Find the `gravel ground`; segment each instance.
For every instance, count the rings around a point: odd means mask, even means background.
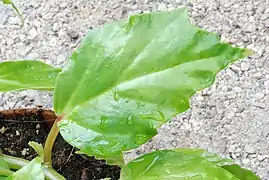
[[[188,111],[161,128],[158,135],[152,141],[128,154],[127,159],[155,149],[178,147],[198,147],[233,158],[246,167],[255,171],[264,179],[269,179],[269,72],[269,0],[195,0],[187,2],[183,0],[168,0],[164,1],[150,0],[113,0],[109,1],[103,0],[56,0],[17,0],[16,2],[26,18],[25,26],[21,29],[19,27],[20,21],[11,8],[0,5],[0,61],[8,59],[43,59],[48,63],[61,67],[67,58],[89,29],[117,19],[125,18],[130,14],[154,10],[162,10],[179,6],[183,4],[188,6],[190,14],[195,23],[201,27],[221,35],[224,40],[243,47],[247,47],[255,50],[257,54],[234,64],[219,74],[215,83],[212,87],[199,93],[192,98],[192,108]],[[24,107],[33,107],[40,105],[47,107],[52,107],[51,98],[51,93],[40,92],[31,90],[0,94],[0,109]]]

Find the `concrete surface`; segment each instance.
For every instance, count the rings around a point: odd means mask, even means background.
[[[193,22],[203,28],[221,35],[224,40],[243,47],[247,47],[256,51],[256,55],[236,63],[220,73],[214,85],[210,88],[199,93],[192,98],[192,108],[188,111],[161,128],[158,136],[142,147],[126,155],[126,160],[143,153],[156,149],[176,147],[198,147],[233,158],[246,167],[255,171],[264,179],[269,179],[269,66],[269,0],[195,0],[191,1],[177,0],[166,0],[162,1],[152,0],[90,0],[17,0],[15,2],[21,10],[26,18],[25,25],[22,29],[18,28],[20,21],[11,8],[0,4],[0,61],[11,59],[37,59],[41,58],[54,65],[61,66],[89,29],[117,19],[127,18],[128,14],[138,13],[144,11],[161,10],[186,5],[189,9]],[[0,93],[0,109],[24,107],[33,107],[40,105],[47,107],[52,107],[51,93],[41,92],[29,90],[29,91]]]

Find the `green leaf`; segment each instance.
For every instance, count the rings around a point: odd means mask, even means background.
[[[26,60],[22,61],[7,61],[0,63],[0,92],[10,91],[15,90],[32,89],[45,90],[52,90],[54,87],[56,78],[58,74],[61,70],[59,68],[55,68],[49,65],[39,61],[31,61]]]
[[[121,171],[121,176],[120,180],[154,180],[158,179],[173,180],[239,180],[237,178],[227,171],[218,166],[202,157],[171,150],[159,150],[148,154],[141,156],[127,164]]]
[[[233,165],[228,165],[220,166],[224,169],[228,171],[234,175],[236,177],[241,180],[262,180],[259,177],[252,172],[243,168],[242,169],[239,165],[235,164],[231,164]]]
[[[109,164],[116,164],[121,167],[123,167],[125,164],[124,159],[122,154],[118,154],[117,156],[111,157],[95,157],[95,159],[103,160],[103,158],[106,158],[106,163]],[[77,154],[86,154],[86,155],[88,154],[84,152],[79,150],[79,151],[74,152]]]
[[[3,4],[12,4],[12,1],[10,0],[2,0]]]
[[[45,178],[44,173],[42,169],[41,162],[42,161],[40,157],[37,157],[31,161],[30,162],[29,164],[23,167],[19,170],[13,173],[13,175],[12,175],[7,178],[7,180],[44,180]]]
[[[9,166],[8,165],[1,155],[1,151],[0,153],[0,180],[5,180],[6,179],[8,174],[11,172]]]
[[[33,141],[31,141],[27,144],[34,149],[37,153],[38,155],[42,160],[43,163],[44,155],[44,150],[42,144],[37,143]]]
[[[200,29],[190,24],[187,11],[183,8],[164,12],[156,12],[132,16],[128,19],[105,25],[99,29],[91,30],[83,41],[73,53],[68,63],[59,75],[54,94],[54,106],[56,113],[64,117],[59,124],[60,132],[65,140],[85,153],[103,158],[109,158],[117,156],[125,151],[138,147],[157,134],[157,128],[177,114],[183,112],[189,108],[189,99],[195,92],[211,85],[214,81],[216,74],[230,63],[251,54],[249,50],[232,47],[228,44],[222,43],[216,35]]]
[[[1,155],[0,153],[0,169],[5,169],[10,170],[9,166],[8,165]]]
[[[205,158],[206,160],[211,162],[212,164],[220,166],[230,164],[232,164],[234,161],[230,159],[224,158],[221,157],[217,155],[206,151],[202,149],[188,148],[176,148],[178,149],[173,149],[173,151],[184,153],[184,154],[197,156]]]

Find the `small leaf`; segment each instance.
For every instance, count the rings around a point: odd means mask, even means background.
[[[210,86],[214,81],[216,74],[230,63],[251,54],[250,50],[235,48],[228,44],[222,43],[216,35],[200,29],[190,24],[187,11],[183,8],[164,12],[156,12],[132,16],[128,19],[105,25],[99,29],[91,30],[72,56],[57,80],[54,96],[54,107],[57,114],[62,116],[63,120],[59,124],[60,132],[65,140],[85,153],[106,159],[117,157],[124,151],[136,148],[157,134],[157,128],[179,113],[183,112],[189,108],[189,99],[195,92]]]
[[[44,156],[44,150],[42,144],[37,143],[32,141],[31,141],[27,144],[34,149],[37,153],[40,158],[42,159],[42,163],[43,162]]]
[[[231,164],[233,165],[228,165],[220,166],[224,169],[231,173],[236,177],[241,180],[262,180],[259,177],[252,172],[243,168],[242,169],[239,165],[235,164]]]
[[[202,157],[171,150],[160,150],[141,156],[127,164],[121,171],[121,176],[120,180],[154,180],[158,179],[173,180],[219,180],[239,180],[237,178],[227,171],[218,166]]]
[[[58,74],[61,70],[39,61],[29,61],[26,60],[22,61],[9,61],[1,62],[0,65],[0,92],[10,91],[15,90],[31,89],[44,90],[52,90],[54,87],[56,78]]]
[[[44,180],[45,178],[44,173],[42,169],[41,162],[42,161],[40,157],[37,157],[31,161],[27,165],[23,167],[19,170],[13,173],[14,174],[10,176],[6,179],[9,180]]]

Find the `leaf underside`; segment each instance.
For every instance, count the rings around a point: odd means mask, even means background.
[[[120,180],[154,180],[158,179],[173,180],[258,180],[254,174],[249,171],[249,176],[242,176],[240,177],[232,172],[232,170],[228,171],[219,164],[214,161],[212,161],[202,154],[199,153],[204,150],[196,149],[181,149],[179,150],[161,150],[155,151],[151,153],[143,155],[132,161],[122,168],[121,172],[121,176]],[[215,156],[215,158],[219,161],[225,162],[228,159],[223,159],[219,157]],[[240,167],[237,165],[233,164],[224,166],[229,167],[232,169],[236,166]]]
[[[23,167],[19,170],[15,172],[10,176],[5,180],[45,180],[45,176],[43,171],[42,168],[41,161],[42,161],[40,157],[37,157],[31,161],[27,165]]]
[[[53,90],[55,85],[56,78],[61,69],[57,68],[55,68],[49,65],[39,61],[33,61],[24,60],[20,61],[9,61],[1,62],[0,65],[0,92],[5,92],[15,90],[33,89],[40,90]]]
[[[164,12],[156,12],[132,16],[128,19],[105,25],[100,28],[90,31],[78,48],[74,51],[65,67],[58,77],[54,94],[54,106],[56,113],[65,117],[59,124],[60,132],[64,139],[84,153],[105,159],[117,157],[124,151],[136,148],[157,134],[157,128],[179,113],[186,111],[189,107],[189,99],[194,93],[211,85],[214,81],[216,74],[230,63],[238,59],[243,58],[251,54],[250,50],[237,48],[225,43],[221,43],[219,39],[215,34],[204,31],[189,23],[187,10],[183,8]]]

